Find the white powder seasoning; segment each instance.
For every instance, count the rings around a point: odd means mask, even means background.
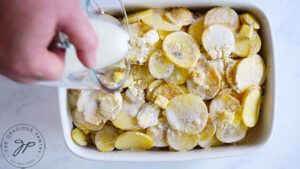
[[[138,126],[144,129],[149,127],[154,126],[157,124],[158,124],[158,117],[160,112],[160,108],[157,106],[151,103],[145,103],[142,107],[137,116]]]

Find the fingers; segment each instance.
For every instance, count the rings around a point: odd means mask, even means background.
[[[31,57],[27,57],[23,56],[17,57],[17,60],[12,60],[6,64],[8,65],[8,66],[0,71],[0,73],[19,83],[33,83],[37,81],[46,80],[56,80],[60,79],[63,73],[64,69],[64,56],[65,52],[61,50],[56,50],[50,51],[46,50],[38,54],[37,54]]]
[[[59,27],[61,31],[67,34],[72,44],[74,44],[76,49],[79,60],[88,68],[92,68],[96,66],[96,55],[95,57],[98,41],[97,37],[93,29],[79,3],[74,1],[74,4],[71,11],[67,13],[65,17],[59,21]]]

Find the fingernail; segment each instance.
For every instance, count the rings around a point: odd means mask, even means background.
[[[90,60],[90,64],[91,68],[95,68],[97,64],[97,59],[95,53],[92,53],[90,57],[89,56]]]

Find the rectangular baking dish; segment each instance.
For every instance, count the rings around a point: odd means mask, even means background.
[[[241,155],[247,153],[252,152],[262,147],[270,137],[272,128],[274,112],[275,84],[275,79],[274,55],[272,38],[271,25],[267,17],[262,8],[242,2],[228,1],[224,2],[214,1],[209,1],[187,0],[183,1],[177,0],[167,0],[163,1],[159,0],[141,0],[137,1],[131,0],[125,0],[124,3],[127,9],[137,10],[143,8],[153,8],[176,7],[187,7],[193,9],[207,10],[215,6],[228,6],[240,12],[249,12],[256,16],[256,17],[261,23],[260,35],[262,40],[262,47],[260,53],[266,63],[267,71],[267,76],[265,84],[263,103],[258,123],[253,130],[251,137],[244,143],[240,145],[219,147],[208,149],[200,149],[184,152],[157,151],[153,150],[147,151],[115,151],[107,153],[99,152],[95,148],[78,146],[71,140],[72,121],[67,104],[67,89],[63,88],[59,88],[58,92],[61,118],[63,133],[67,147],[75,154],[86,159],[109,161],[174,161],[200,159],[221,157],[237,155]]]

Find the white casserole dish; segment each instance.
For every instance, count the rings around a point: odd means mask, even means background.
[[[191,0],[163,0],[165,1],[157,0],[141,0],[137,1],[131,0],[124,0],[124,3],[127,9],[150,8],[176,7],[178,6],[192,8],[197,8],[207,10],[215,6],[228,6],[240,12],[249,12],[254,15],[261,23],[260,35],[262,40],[262,47],[260,53],[266,63],[267,71],[267,76],[265,85],[263,102],[258,123],[252,131],[251,135],[246,142],[241,145],[231,145],[209,149],[198,149],[186,152],[154,151],[156,150],[146,151],[115,151],[107,153],[100,152],[94,148],[90,147],[81,147],[76,145],[71,138],[71,129],[73,128],[72,121],[67,104],[67,89],[63,88],[58,89],[59,95],[60,113],[65,141],[68,148],[75,154],[86,159],[110,161],[174,161],[198,159],[221,157],[227,156],[240,155],[254,151],[262,147],[270,137],[272,129],[275,103],[274,99],[275,97],[275,78],[274,55],[272,37],[271,26],[267,17],[261,8],[242,2],[234,2],[230,1],[222,2]]]

